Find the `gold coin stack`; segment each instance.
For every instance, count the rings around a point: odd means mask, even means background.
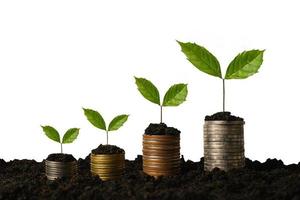
[[[125,155],[124,153],[112,154],[93,154],[92,152],[91,157],[91,164],[90,162],[91,167],[91,171],[92,175],[97,175],[104,181],[110,180],[114,180],[119,178],[123,175],[125,167]]]
[[[50,180],[54,180],[58,178],[64,178],[62,177],[69,178],[77,175],[77,161],[65,162],[49,161],[47,160],[45,161],[46,175],[49,181]]]
[[[245,163],[244,148],[244,121],[205,121],[204,128],[204,167],[205,171],[210,171],[216,168],[226,171],[236,168],[240,168],[244,167]]]
[[[143,171],[147,174],[155,177],[164,176],[169,176],[178,174],[180,171],[180,136],[162,135],[149,135],[143,134]]]

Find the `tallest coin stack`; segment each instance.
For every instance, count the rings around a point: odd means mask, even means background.
[[[204,128],[204,168],[206,171],[210,171],[215,168],[218,168],[227,171],[234,168],[240,168],[244,167],[245,163],[244,148],[244,121],[205,121]]]

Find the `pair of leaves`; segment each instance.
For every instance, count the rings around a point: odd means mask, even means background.
[[[118,130],[127,120],[129,116],[130,115],[119,115],[114,118],[110,123],[107,130],[106,125],[106,124],[103,118],[100,113],[96,111],[91,109],[87,109],[83,108],[84,112],[85,115],[90,123],[96,127],[103,130],[111,131]]]
[[[64,144],[68,143],[72,143],[77,137],[79,133],[79,128],[70,128],[64,135],[61,142],[60,136],[57,130],[54,128],[50,126],[41,126],[44,132],[48,138],[59,143],[63,143]]]
[[[244,79],[258,72],[258,68],[259,69],[263,61],[263,56],[264,50],[252,50],[248,51],[245,51],[237,55],[229,65],[226,72],[225,79]],[[182,51],[186,56],[189,61],[197,68],[203,72],[217,77],[222,78],[222,75],[220,65],[216,57],[203,47],[194,43],[185,43],[177,41],[180,46]]]
[[[176,84],[170,87],[168,91],[166,93],[163,100],[162,105],[163,106],[177,106],[184,102],[186,99],[188,92],[187,88],[187,84],[181,84],[183,83],[179,84]],[[141,94],[148,100],[158,105],[161,105],[159,92],[155,85],[148,80],[144,78],[139,78],[135,77],[136,84]]]

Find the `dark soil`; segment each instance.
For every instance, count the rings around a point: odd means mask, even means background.
[[[68,154],[64,154],[58,153],[56,154],[52,154],[48,155],[47,160],[50,161],[65,162],[69,162],[76,161],[76,159],[72,156],[74,155]]]
[[[100,144],[97,148],[92,150],[92,153],[95,154],[115,154],[124,153],[126,152],[122,149],[114,145],[104,145]]]
[[[230,112],[220,112],[216,113],[210,116],[206,116],[205,119],[205,121],[219,121],[217,120],[224,121],[244,121],[244,119],[230,114],[232,113]]]
[[[172,127],[168,127],[167,125],[163,123],[157,124],[150,123],[150,125],[146,128],[145,133],[147,135],[172,135],[176,136],[180,134],[180,131],[177,129]]]
[[[44,174],[44,162],[37,162],[33,160],[14,160],[7,163],[0,159],[0,199],[10,200],[11,199],[57,199],[61,200],[76,199],[88,200],[99,199],[116,200],[133,199],[178,200],[176,199],[189,200],[300,200],[300,163],[286,166],[280,160],[270,159],[263,163],[256,161],[246,160],[246,168],[235,170],[226,173],[226,172],[216,169],[206,174],[203,170],[203,159],[199,162],[185,161],[182,158],[182,171],[180,175],[172,177],[163,177],[156,180],[142,172],[142,157],[138,156],[134,161],[126,161],[125,175],[120,180],[114,181],[103,182],[97,177],[91,176],[89,170],[89,155],[87,159],[78,159],[79,173],[77,178],[48,181]]]

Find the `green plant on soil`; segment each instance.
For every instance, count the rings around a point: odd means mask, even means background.
[[[63,153],[63,144],[72,143],[77,137],[79,133],[80,128],[71,128],[67,130],[62,139],[61,140],[60,135],[56,129],[50,126],[41,126],[46,136],[50,139],[56,142],[60,143],[61,149],[61,153]]]
[[[160,106],[160,123],[162,123],[162,111],[163,107],[170,106],[177,106],[183,103],[186,99],[188,93],[187,84],[180,83],[171,86],[166,93],[162,102],[161,103],[159,91],[158,90],[154,84],[148,80],[144,78],[139,78],[135,77],[136,84],[140,93],[148,100],[151,102]]]
[[[180,46],[182,51],[186,56],[189,61],[198,69],[203,72],[216,77],[222,79],[223,87],[223,112],[225,112],[225,80],[232,79],[244,79],[258,72],[259,69],[263,62],[263,56],[264,50],[253,50],[245,51],[237,55],[231,62],[228,67],[224,78],[222,74],[219,62],[215,56],[203,47],[194,43],[189,42],[185,43],[177,41]]]
[[[90,123],[97,128],[102,130],[106,131],[106,141],[107,145],[109,144],[108,141],[108,136],[110,131],[114,131],[119,129],[127,120],[129,116],[124,114],[116,116],[110,123],[108,127],[107,127],[105,122],[103,118],[100,113],[94,110],[90,109],[83,108],[84,112],[85,115]]]

